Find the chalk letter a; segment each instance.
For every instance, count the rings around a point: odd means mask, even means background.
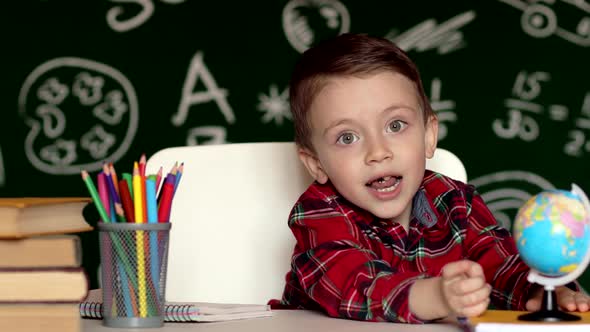
[[[197,52],[192,59],[190,65],[183,87],[181,100],[178,111],[171,119],[172,125],[179,126],[184,124],[188,115],[189,107],[192,105],[211,101],[215,101],[220,110],[224,116],[226,121],[231,124],[235,122],[235,117],[230,105],[227,101],[227,91],[218,87],[213,77],[202,61],[203,56],[201,52]],[[196,92],[193,91],[197,82],[198,76],[200,76],[207,90]]]

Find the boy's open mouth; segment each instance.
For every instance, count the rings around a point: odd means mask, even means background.
[[[401,181],[402,177],[400,176],[384,176],[386,177],[381,177],[366,183],[366,186],[370,187],[374,189],[379,192],[386,192],[393,191]]]

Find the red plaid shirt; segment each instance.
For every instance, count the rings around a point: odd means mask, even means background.
[[[323,185],[314,182],[302,195],[291,211],[289,225],[297,241],[292,258],[292,269],[286,276],[286,285],[281,304],[292,307],[323,310],[330,316],[360,320],[423,323],[409,310],[408,301],[409,289],[417,279],[440,276],[442,267],[448,263],[466,258],[478,262],[483,267],[487,281],[493,288],[491,299],[493,305],[502,309],[523,310],[532,285],[526,279],[529,268],[520,259],[513,239],[509,231],[499,225],[473,186],[458,182],[437,173],[426,171],[422,184],[414,198],[412,215],[408,232],[398,223],[380,219],[355,206],[343,198],[330,183]]]

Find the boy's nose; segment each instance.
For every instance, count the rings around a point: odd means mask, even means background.
[[[383,161],[392,158],[393,154],[386,141],[384,138],[375,138],[370,140],[368,146],[368,150],[366,156],[366,163],[369,164]]]

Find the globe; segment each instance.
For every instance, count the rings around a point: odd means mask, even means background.
[[[585,206],[580,195],[574,192],[562,190],[548,190],[540,193],[530,198],[518,211],[513,227],[513,233],[519,253],[524,262],[531,268],[546,276],[553,277],[559,277],[574,271],[583,261],[589,249],[590,241],[590,215]]]
[[[558,305],[555,288],[571,282],[580,276],[590,263],[590,201],[582,189],[573,183],[571,191],[559,190],[552,190],[544,191],[530,198],[518,211],[513,226],[513,233],[517,248],[523,261],[531,268],[527,277],[528,282],[540,284],[544,289],[540,310],[520,315],[517,319],[527,321],[544,321],[548,322],[581,320],[580,316],[561,311]]]

